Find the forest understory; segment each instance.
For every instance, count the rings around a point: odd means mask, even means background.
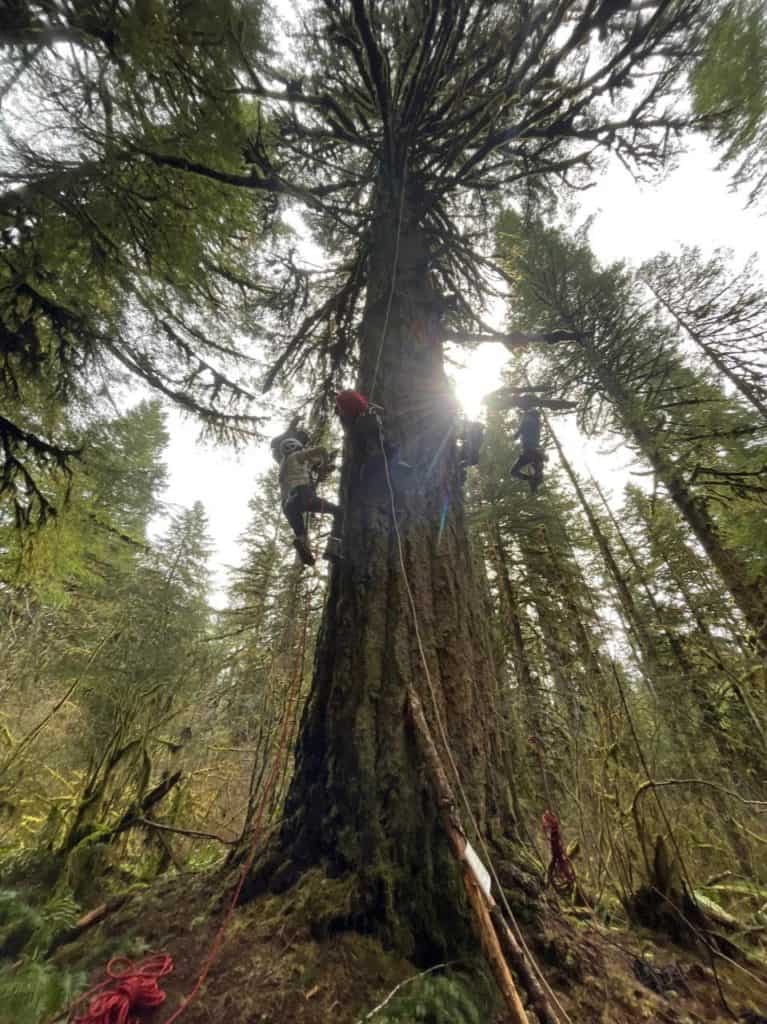
[[[507,1019],[490,976],[480,963],[455,963],[425,975],[411,963],[386,951],[376,939],[327,922],[339,912],[335,901],[322,907],[324,879],[317,876],[301,883],[295,896],[259,898],[239,908],[228,927],[220,953],[202,992],[183,1014],[190,1024],[225,1020],[235,1024],[279,1024],[287,1020],[302,1024],[323,1024],[331,1020],[355,1022],[373,1019],[381,1024],[460,1021],[504,1024]],[[563,1008],[573,1021],[612,1024],[679,1024],[736,1020],[758,1024],[764,1019],[755,1009],[763,1000],[765,970],[758,962],[748,964],[757,977],[748,978],[736,966],[707,957],[704,948],[686,949],[649,931],[604,926],[591,912],[548,898],[525,935]],[[161,983],[168,999],[157,1016],[165,1020],[191,992],[223,918],[221,895],[233,885],[229,875],[179,877],[136,895],[52,953],[50,962],[69,971],[83,971],[94,985],[102,980],[105,964],[114,956],[140,957],[145,949],[165,950],[173,957],[174,969]]]

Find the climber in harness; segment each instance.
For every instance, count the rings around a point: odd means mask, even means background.
[[[412,467],[399,457],[399,446],[385,438],[381,424],[382,407],[374,404],[358,391],[352,390],[345,390],[338,393],[335,400],[335,411],[345,432],[356,441],[362,444],[366,454],[365,465],[369,468],[374,467],[378,460],[382,465],[381,448],[393,479],[401,479],[412,472]]]
[[[318,496],[312,474],[312,470],[326,471],[330,460],[326,450],[319,446],[306,448],[296,437],[288,436],[280,441],[279,450],[281,456],[279,478],[283,511],[295,534],[294,546],[304,564],[310,566],[316,562],[308,540],[304,517],[309,512],[336,516],[341,511],[339,506]],[[337,537],[331,537],[326,555],[331,558],[337,556],[340,543]]]
[[[529,485],[531,494],[535,494],[543,480],[543,466],[545,459],[544,453],[540,446],[541,438],[541,413],[534,405],[534,399],[530,396],[523,396],[518,403],[524,411],[519,426],[512,438],[520,437],[522,452],[510,471],[512,476],[527,481]],[[528,474],[522,471],[528,466],[532,466],[532,473]]]

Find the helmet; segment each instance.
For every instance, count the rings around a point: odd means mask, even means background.
[[[352,390],[346,390],[337,394],[335,401],[336,411],[339,415],[347,419],[352,420],[368,411],[369,405],[368,401],[363,395],[356,391]]]
[[[302,446],[301,442],[293,438],[287,438],[282,441],[280,447],[283,457],[285,457],[298,451],[302,450]]]

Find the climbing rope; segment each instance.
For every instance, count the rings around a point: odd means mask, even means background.
[[[441,739],[459,792],[472,828],[483,853],[489,871],[499,893],[504,908],[514,930],[515,935],[540,982],[568,1024],[573,1023],[542,972],[527,944],[510,906],[492,860],[488,847],[472,809],[462,782],[439,707],[436,691],[429,667],[422,638],[416,604],[408,576],[401,533],[397,517],[394,491],[384,445],[383,425],[379,415],[375,413],[378,426],[379,437],[389,495],[392,520],[397,544],[399,563],[411,614],[420,658],[427,683]]]
[[[75,1024],[128,1024],[137,1018],[131,1016],[134,1012],[156,1008],[166,1000],[166,993],[159,988],[159,980],[174,969],[173,959],[167,954],[159,953],[136,963],[125,957],[116,957],[109,961],[106,967],[106,980],[98,984],[79,997],[70,1010],[69,1019]],[[74,1016],[76,1009],[89,999],[87,1011]]]
[[[281,769],[283,758],[286,752],[286,739],[292,715],[286,710],[282,723],[276,754],[272,762],[271,770],[263,789],[261,798],[254,813],[255,817],[249,851],[244,862],[225,915],[218,929],[193,987],[178,1007],[162,1024],[174,1024],[200,992],[216,959],[231,921],[236,911],[244,884],[255,860],[261,835],[261,824],[266,805]],[[309,590],[305,587],[305,603],[301,637],[293,675],[290,684],[286,703],[289,709],[295,705],[295,700],[303,674],[305,655],[309,601]]]
[[[402,181],[395,239],[395,245],[390,286],[381,336],[376,359],[370,393],[370,402],[372,403],[374,399],[381,358],[388,328],[396,281],[396,274],[398,266],[402,223],[404,206],[405,186],[407,179],[407,161],[405,160],[403,167]]]

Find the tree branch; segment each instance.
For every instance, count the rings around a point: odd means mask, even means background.
[[[171,826],[143,817],[139,817],[134,820],[138,824],[165,832],[167,832],[193,838],[200,838],[213,840],[225,845],[232,846],[237,844],[239,840],[228,840],[216,834],[201,831],[185,829]]]

